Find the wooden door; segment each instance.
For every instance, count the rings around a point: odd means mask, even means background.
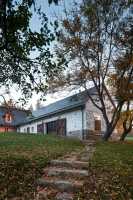
[[[47,134],[57,134],[57,121],[53,121],[49,122],[46,124]]]
[[[46,124],[47,130],[47,134],[57,134],[55,135],[65,136],[66,134],[66,119],[60,119],[55,121],[49,122]]]
[[[57,122],[57,134],[61,136],[65,136],[66,134],[66,119],[59,119]]]
[[[101,131],[101,120],[96,120],[95,118],[95,131]]]
[[[37,127],[37,133],[44,133],[44,124],[42,123],[43,124],[38,124]]]

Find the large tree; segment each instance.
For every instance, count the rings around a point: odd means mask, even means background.
[[[40,92],[45,92],[47,88],[46,83],[46,78],[53,74],[57,72],[59,68],[55,63],[51,52],[50,47],[51,42],[55,40],[55,34],[51,31],[57,28],[57,22],[53,23],[51,30],[50,28],[47,16],[45,14],[41,9],[36,6],[37,1],[33,0],[16,0],[18,1],[10,0],[0,0],[0,86],[4,85],[8,87],[14,84],[18,86],[26,97],[30,97],[33,91]],[[38,30],[34,30],[31,21],[33,15],[36,15],[37,20],[36,23],[39,23]],[[49,0],[49,3],[58,3],[58,0]],[[46,0],[44,4],[48,1]]]
[[[129,1],[119,0],[121,1],[109,0],[110,1],[102,0],[84,0],[80,7],[75,6],[71,12],[66,14],[66,18],[62,22],[62,29],[60,32],[60,47],[57,48],[57,53],[61,56],[66,58],[68,62],[70,62],[69,68],[71,71],[67,70],[64,74],[60,74],[60,76],[52,80],[53,84],[49,84],[51,89],[58,87],[69,86],[82,86],[86,91],[92,103],[102,112],[106,125],[106,131],[103,137],[106,141],[110,136],[115,128],[120,116],[121,110],[125,102],[125,98],[119,98],[119,101],[117,101],[116,94],[112,95],[112,91],[107,86],[108,79],[111,75],[115,73],[117,64],[120,59],[120,54],[123,58],[128,52],[132,58],[133,52],[132,50],[133,46],[130,42],[131,36],[127,34],[124,39],[124,34],[126,30],[130,30],[131,33],[133,18],[133,14],[132,10],[133,6],[133,2],[128,0]],[[119,80],[124,80],[123,78],[126,73],[127,85],[132,81],[133,73],[133,64],[130,58],[126,64],[130,69],[130,73],[128,74],[124,71],[125,72],[119,74]],[[88,92],[88,87],[89,83],[95,87],[97,95],[92,97]],[[130,25],[126,22],[130,21]],[[108,112],[111,111],[111,114]]]
[[[118,121],[118,125],[122,125],[123,129],[123,132],[120,139],[124,140],[128,133],[130,133],[132,129],[133,115],[133,88],[133,81],[132,83],[133,77],[133,20],[131,17],[124,20],[124,28],[123,30],[123,25],[122,23],[120,27],[121,37],[120,37],[116,35],[116,42],[118,47],[123,49],[123,51],[117,54],[117,58],[114,63],[115,70],[113,74],[111,75],[110,79],[111,87],[115,94],[117,102],[119,103],[122,99],[125,103],[120,115],[120,120]]]

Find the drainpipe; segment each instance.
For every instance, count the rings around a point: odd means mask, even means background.
[[[82,116],[82,139],[84,139],[84,109],[83,111],[84,107],[81,108]]]

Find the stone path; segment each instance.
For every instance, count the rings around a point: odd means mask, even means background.
[[[92,156],[95,149],[94,145],[96,141],[92,140],[88,140],[90,141],[84,141],[85,145],[85,149],[81,152],[77,153],[72,153],[58,160],[52,160],[50,164],[47,168],[44,169],[44,173],[42,177],[37,182],[37,195],[36,200],[73,200],[75,192],[80,190],[83,186],[87,177],[88,177],[88,162],[91,156]]]

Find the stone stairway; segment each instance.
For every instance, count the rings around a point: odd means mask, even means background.
[[[98,141],[102,139],[102,133],[92,131],[91,130],[87,136],[86,134],[86,140],[88,141],[93,140],[94,141]]]
[[[45,168],[43,172],[43,176],[37,181],[37,196],[34,200],[73,200],[74,198],[74,194],[82,188],[88,175],[89,158],[91,157],[94,151],[94,142],[92,141],[85,141],[85,147],[84,151],[76,153],[75,152],[62,158],[58,160],[52,160],[47,168]]]

